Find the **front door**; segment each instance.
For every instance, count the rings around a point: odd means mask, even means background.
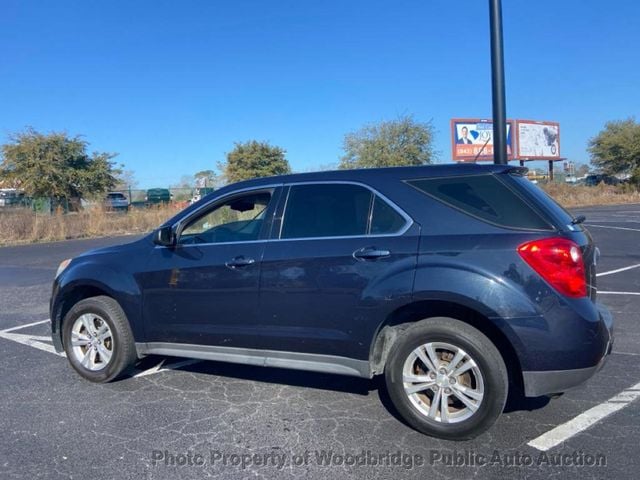
[[[151,254],[147,267],[138,280],[143,289],[143,315],[147,341],[220,346],[242,346],[244,337],[256,322],[258,311],[260,268],[265,245],[264,238],[270,226],[269,218],[280,188],[259,190],[228,196],[211,204],[186,221],[181,230],[175,247],[156,246]]]

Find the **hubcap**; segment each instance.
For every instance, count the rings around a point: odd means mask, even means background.
[[[96,314],[86,313],[77,318],[72,327],[71,336],[71,341],[72,351],[75,358],[84,368],[93,371],[97,371],[106,367],[109,363],[113,354],[113,338],[112,333],[106,321]]]
[[[484,382],[482,374],[477,364],[471,356],[462,349],[452,344],[441,342],[434,342],[421,345],[412,351],[407,358],[403,367],[403,386],[410,401],[418,412],[439,423],[456,423],[466,420],[475,414],[482,402],[484,395]]]

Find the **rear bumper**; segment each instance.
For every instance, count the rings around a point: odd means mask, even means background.
[[[523,371],[524,394],[528,397],[535,397],[550,394],[560,393],[580,385],[589,379],[603,367],[609,354],[611,353],[614,339],[613,334],[613,323],[612,316],[608,309],[599,303],[597,306],[601,321],[606,327],[605,331],[608,336],[605,349],[598,363],[591,367],[578,369],[564,370],[536,371]]]

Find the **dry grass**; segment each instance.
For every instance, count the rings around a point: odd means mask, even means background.
[[[106,212],[101,208],[90,208],[78,213],[65,214],[58,212],[53,215],[47,215],[37,214],[27,209],[19,209],[8,211],[0,211],[0,245],[54,241],[79,238],[122,235],[149,232],[177,213],[176,206],[160,206],[146,209],[132,209],[128,213]]]
[[[126,213],[105,212],[102,208],[96,207],[87,209],[79,213],[47,215],[36,214],[30,210],[18,210],[0,211],[0,245],[54,241],[79,238],[122,235],[149,232],[161,224],[183,207],[170,205],[143,209],[133,209]],[[573,207],[629,203],[640,203],[640,192],[629,188],[609,186],[602,184],[596,187],[574,186],[563,184],[540,185],[562,205],[569,208]]]
[[[568,208],[588,206],[608,205],[630,203],[640,203],[640,191],[633,189],[630,185],[616,186],[601,184],[595,187],[554,183],[540,185],[545,191],[564,207]]]

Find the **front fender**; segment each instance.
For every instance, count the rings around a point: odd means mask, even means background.
[[[60,326],[63,319],[62,313],[72,307],[68,302],[76,303],[82,299],[98,295],[106,295],[116,300],[124,311],[129,321],[135,340],[144,338],[141,319],[141,292],[132,275],[128,272],[100,262],[78,258],[54,281],[52,296],[50,304],[50,314],[54,343],[57,349],[62,347]]]

